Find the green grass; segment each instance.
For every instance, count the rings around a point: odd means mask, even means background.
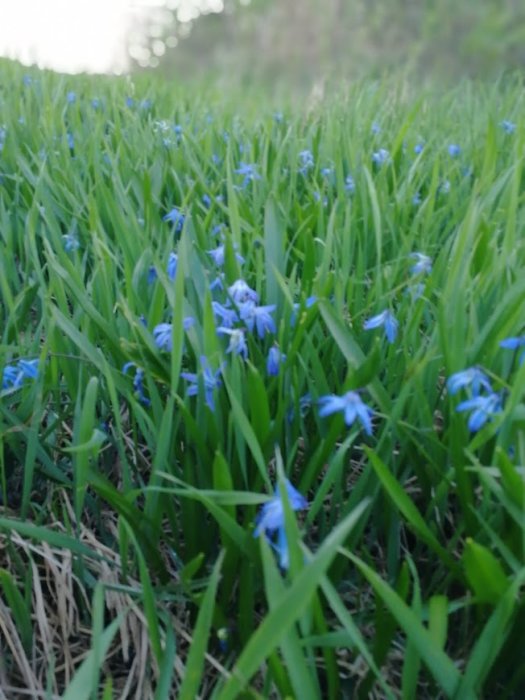
[[[356,698],[518,698],[525,683],[523,644],[525,561],[525,362],[499,342],[523,334],[525,306],[524,99],[518,77],[490,86],[464,83],[451,93],[414,95],[404,83],[364,83],[302,111],[296,107],[278,120],[265,100],[178,90],[152,79],[66,78],[36,71],[25,85],[23,68],[0,63],[0,279],[3,388],[0,395],[0,637],[2,690],[11,698],[28,690],[44,698]],[[224,287],[243,277],[274,310],[276,331],[263,337],[247,331],[248,360],[227,352],[229,337],[217,335],[212,300],[226,301],[226,291],[208,289],[219,273],[209,253],[224,237]],[[469,414],[455,410],[470,390],[448,393],[447,377],[477,364],[502,396],[503,410],[476,432],[467,430]],[[283,498],[285,477],[309,500],[309,509],[297,514],[284,497],[284,528],[289,546],[289,565],[285,570],[264,538],[253,537],[257,513],[276,487]],[[375,413],[370,437],[357,421],[348,428],[340,414],[320,418],[318,398],[356,389]],[[194,397],[181,374],[200,372],[202,355],[221,374],[212,411],[202,380]],[[364,330],[364,322],[388,307],[400,323],[396,341],[388,344],[382,329]],[[14,386],[7,374],[22,359],[39,359],[39,375]],[[155,346],[153,328],[171,322],[171,352]],[[285,355],[277,376],[268,376],[265,358],[274,344]],[[414,251],[431,256],[431,274],[411,274]],[[186,215],[181,232],[161,218],[175,206]],[[240,162],[256,164],[257,177],[243,186]],[[172,251],[179,257],[174,281],[166,271]],[[379,168],[371,155],[386,148],[390,158]],[[313,166],[299,173],[304,150],[312,152]],[[501,127],[504,118],[517,124],[511,135]],[[448,155],[450,143],[462,147],[458,157]],[[67,251],[67,235],[79,245]]]

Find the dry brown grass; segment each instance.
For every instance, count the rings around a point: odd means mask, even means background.
[[[24,580],[29,581],[31,602],[32,640],[30,648],[25,649],[13,614],[0,593],[0,700],[54,699],[60,697],[91,649],[91,592],[79,577],[79,564],[69,550],[51,546],[45,542],[34,542],[12,531],[9,535],[0,534],[0,566],[11,574],[20,591],[24,590]],[[153,699],[158,670],[151,645],[146,618],[140,604],[141,583],[128,575],[125,584],[127,593],[121,590],[124,583],[119,554],[104,544],[91,529],[80,524],[78,540],[93,552],[93,557],[82,558],[83,579],[103,583],[105,600],[105,627],[121,614],[122,621],[101,669],[101,683],[111,676],[114,698],[141,700]],[[179,608],[167,607],[165,612],[170,615],[177,639],[172,697],[177,698],[177,686],[184,672],[184,660],[192,639],[184,623],[186,612],[182,603]],[[211,678],[228,672],[212,657],[207,656]],[[116,522],[110,513],[103,523],[116,538]],[[72,522],[74,515],[66,495],[62,493],[61,497]],[[55,521],[46,526],[58,532],[66,532],[62,523]]]

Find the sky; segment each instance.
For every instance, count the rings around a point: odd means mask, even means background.
[[[177,11],[179,20],[186,21],[196,18],[200,11],[221,11],[223,0],[0,0],[0,56],[16,59],[27,65],[35,64],[63,72],[73,73],[85,71],[94,73],[123,72],[128,65],[126,36],[145,17],[168,8]]]

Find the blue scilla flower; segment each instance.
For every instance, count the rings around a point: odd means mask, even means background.
[[[139,400],[143,405],[148,406],[151,404],[150,400],[145,396],[143,383],[144,377],[144,370],[140,368],[133,362],[126,362],[123,367],[122,370],[124,374],[127,374],[130,369],[134,367],[136,368],[135,375],[133,381],[133,386],[135,394]]]
[[[176,253],[172,251],[169,255],[167,267],[167,274],[169,279],[173,281],[175,279],[177,268],[178,261],[178,257]]]
[[[217,638],[220,650],[224,654],[230,650],[231,646],[231,628],[227,627],[222,627],[217,630]]]
[[[202,195],[202,201],[205,207],[208,208],[210,207],[212,202],[211,197],[207,194],[206,193]]]
[[[246,188],[249,183],[255,180],[260,180],[261,176],[256,172],[257,165],[241,162],[238,168],[233,172],[244,177],[242,188]]]
[[[271,534],[284,525],[284,509],[278,485],[276,486],[273,497],[263,505],[256,519],[256,526],[253,534],[256,538],[261,534]],[[287,496],[292,510],[297,511],[306,509],[308,505],[306,498],[295,489],[287,478],[285,481]]]
[[[475,432],[479,430],[496,415],[502,412],[502,399],[500,394],[496,393],[491,393],[487,395],[479,395],[462,402],[456,407],[456,411],[460,412],[465,411],[472,411],[468,421],[468,428],[470,432]]]
[[[508,349],[516,350],[519,348],[525,347],[525,334],[524,336],[512,337],[505,339],[500,342],[500,347]],[[521,365],[525,360],[525,349],[521,355],[519,361]]]
[[[19,376],[20,378],[20,373],[18,369],[13,365],[8,365],[3,369],[2,378],[2,388],[3,390],[20,386]]]
[[[67,103],[70,104],[74,104],[76,101],[76,93],[73,91],[69,91],[66,96]]]
[[[241,321],[242,319],[251,333],[255,328],[260,339],[264,338],[266,333],[276,333],[276,326],[271,314],[276,309],[276,305],[257,306],[254,302],[249,302],[242,304],[239,308]]]
[[[345,190],[351,194],[355,193],[355,182],[352,176],[350,174],[346,176],[345,183]]]
[[[156,345],[159,349],[168,351],[169,353],[172,349],[172,324],[165,323],[161,323],[156,326],[153,330],[154,341]]]
[[[18,368],[22,373],[24,378],[35,379],[38,377],[39,369],[39,359],[25,360],[21,359],[18,363]]]
[[[483,389],[492,394],[492,388],[489,380],[484,372],[479,368],[474,366],[465,370],[454,373],[447,379],[447,386],[448,392],[453,395],[463,388],[469,388],[473,397],[478,396]]]
[[[92,108],[96,110],[100,108],[101,107],[101,103],[100,99],[95,97],[91,100],[91,104]]]
[[[410,268],[411,274],[415,275],[423,273],[430,274],[432,271],[432,261],[430,257],[424,254],[418,252],[414,252],[409,256],[416,261],[414,265]]]
[[[381,127],[377,121],[374,121],[372,124],[371,129],[372,133],[377,135],[378,134],[381,132]]]
[[[160,323],[153,330],[154,342],[159,349],[171,352],[172,348],[172,324],[166,323]],[[194,325],[195,321],[193,317],[187,317],[183,319],[183,330],[187,331]]]
[[[149,267],[148,272],[147,280],[148,284],[153,284],[158,277],[158,275],[155,265],[154,267],[153,265]]]
[[[338,412],[343,412],[345,423],[349,428],[358,419],[367,435],[372,435],[372,427],[371,418],[374,414],[374,411],[364,403],[357,391],[348,391],[343,396],[333,395],[328,395],[320,398],[318,402],[320,407],[319,412],[319,417],[325,417]]]
[[[71,132],[67,132],[67,135],[66,135],[68,146],[71,151],[73,151],[75,146],[75,142],[73,134]]]
[[[222,385],[220,378],[222,371],[221,367],[214,372],[209,366],[208,362],[205,356],[201,356],[200,360],[202,368],[201,374],[205,395],[205,402],[212,411],[215,411],[214,395],[214,391]],[[190,383],[186,392],[188,396],[194,396],[198,394],[199,390],[199,374],[183,372],[180,376]]]
[[[414,152],[417,156],[418,155],[423,152],[424,147],[424,143],[420,142],[414,146]]]
[[[412,203],[414,207],[416,207],[420,205],[422,201],[422,197],[420,192],[418,191],[413,195],[412,199]]]
[[[258,303],[259,297],[256,291],[250,288],[248,284],[243,279],[237,279],[228,289],[228,293],[236,305],[240,305],[250,301],[254,303]]]
[[[185,216],[178,207],[173,207],[168,213],[164,215],[163,220],[164,222],[168,222],[172,224],[176,233],[181,233],[185,220]]]
[[[309,169],[314,166],[314,159],[312,154],[310,150],[305,149],[299,153],[299,157],[300,163],[299,173],[305,175]]]
[[[386,149],[382,148],[372,154],[372,160],[375,165],[380,166],[390,161],[390,152]]]
[[[314,159],[313,155],[311,151],[307,149],[305,149],[299,153],[299,158],[302,165],[305,166],[305,165],[310,167],[314,165]]]
[[[461,149],[459,145],[454,143],[448,146],[448,152],[451,157],[457,157],[461,154]]]
[[[39,359],[27,360],[22,359],[15,364],[7,365],[4,369],[2,375],[2,389],[19,388],[23,384],[25,379],[35,380],[38,376],[39,370]]]
[[[216,266],[221,267],[224,265],[225,259],[225,245],[221,244],[214,249],[207,251],[207,252],[212,258]],[[244,263],[244,259],[239,253],[235,253],[235,257],[241,265]],[[237,245],[233,247],[236,249]]]
[[[363,329],[368,330],[383,327],[387,338],[388,342],[393,343],[396,338],[398,330],[398,322],[392,313],[388,309],[364,322]]]
[[[225,245],[221,244],[214,249],[207,251],[207,254],[211,256],[216,266],[221,267],[224,265],[225,257]]]
[[[253,533],[254,537],[258,537],[263,533],[269,543],[279,556],[279,562],[281,569],[287,569],[289,564],[288,548],[285,529],[285,517],[284,508],[278,484],[275,489],[273,497],[263,505],[256,518],[256,526]],[[305,497],[297,491],[287,479],[284,480],[287,496],[290,506],[293,511],[298,511],[307,509],[309,504]]]
[[[220,319],[222,327],[227,328],[233,328],[234,324],[239,321],[239,317],[236,311],[223,305],[216,301],[212,301],[212,309],[215,317]]]
[[[75,234],[71,233],[62,236],[65,251],[70,252],[78,250],[80,247],[80,243],[78,239]]]
[[[299,398],[299,412],[300,416],[304,418],[308,413],[311,407],[312,403],[312,398],[310,393],[307,393]],[[291,406],[287,413],[287,419],[289,423],[292,423],[295,417],[295,410],[294,406]]]
[[[411,299],[414,302],[423,296],[425,289],[425,284],[421,282],[410,285],[406,288],[406,293]]]
[[[268,353],[266,367],[268,376],[277,376],[280,370],[280,366],[286,359],[286,355],[282,353],[276,346],[272,346]]]
[[[333,174],[334,170],[333,171],[333,167],[323,167],[320,172],[321,172],[321,175],[326,178],[330,178]]]
[[[507,120],[504,120],[500,122],[501,129],[502,128],[505,132],[507,134],[512,134],[514,133],[516,128],[516,124],[511,121]]]
[[[217,327],[217,333],[221,335],[229,335],[230,339],[228,347],[226,352],[239,355],[246,360],[248,356],[248,347],[246,341],[245,334],[243,329],[234,329],[226,327]]]

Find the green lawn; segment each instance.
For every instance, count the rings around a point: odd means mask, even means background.
[[[525,201],[524,190],[525,118],[523,86],[517,77],[488,86],[466,82],[450,93],[421,92],[399,81],[360,84],[302,110],[232,93],[215,95],[162,83],[147,75],[136,80],[56,76],[0,62],[0,445],[0,687],[6,697],[91,699],[238,698],[519,698],[525,686],[524,604],[525,562]]]

